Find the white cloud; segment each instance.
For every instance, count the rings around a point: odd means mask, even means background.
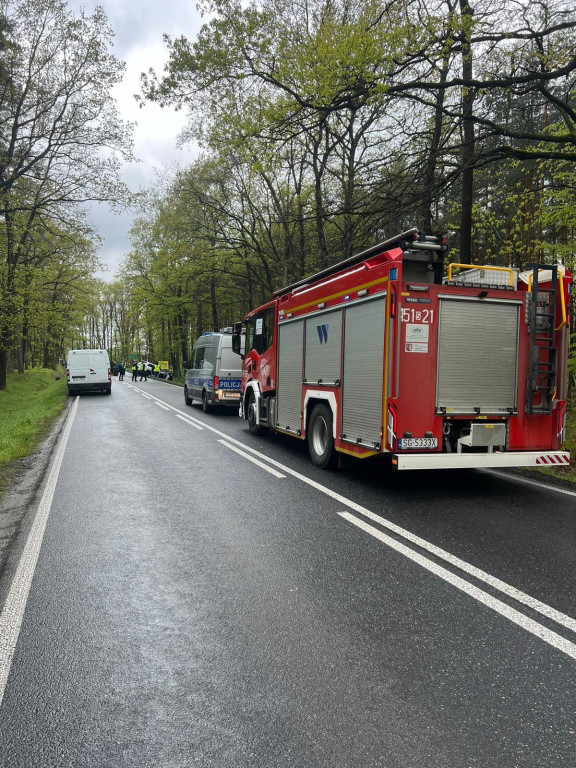
[[[111,27],[115,31],[114,53],[117,58],[126,62],[126,71],[122,83],[115,88],[113,93],[121,118],[136,124],[134,130],[134,153],[139,162],[125,165],[123,169],[124,182],[134,191],[150,186],[163,170],[179,165],[186,165],[194,157],[194,148],[179,149],[176,145],[178,135],[186,123],[186,113],[148,103],[141,109],[134,96],[141,92],[140,75],[152,67],[160,74],[169,55],[162,39],[163,32],[174,38],[183,35],[189,38],[195,38],[202,22],[192,3],[185,0],[141,0],[137,3],[126,0],[69,0],[68,5],[75,14],[83,9],[90,14],[97,5],[103,7]],[[99,276],[110,281],[122,257],[129,249],[128,233],[135,213],[130,210],[116,216],[103,205],[95,205],[90,208],[90,219],[103,240],[99,258],[108,266],[108,272]]]
[[[134,50],[126,61],[127,69],[123,81],[115,89],[113,94],[123,118],[134,123],[134,154],[139,162],[124,167],[124,178],[131,188],[145,186],[153,180],[157,170],[173,164],[185,164],[191,157],[192,153],[189,148],[183,150],[176,146],[178,136],[186,123],[186,113],[170,108],[163,108],[153,103],[146,103],[142,108],[134,97],[140,90],[140,73],[153,61],[161,61],[165,51],[161,45],[157,44]]]

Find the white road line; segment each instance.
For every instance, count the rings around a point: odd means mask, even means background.
[[[444,560],[455,567],[488,584],[492,587],[570,630],[576,633],[576,620],[499,579],[474,566],[420,537],[363,507],[328,488],[323,486],[276,461],[268,458],[251,448],[242,444],[243,449],[258,456],[337,501],[347,507],[368,518],[440,559]],[[227,438],[230,442],[234,442],[231,438]]]
[[[278,472],[267,465],[263,462],[253,457],[231,444],[224,440],[218,440],[218,442],[240,455],[271,474],[277,478],[285,478],[285,475]]]
[[[333,499],[344,506],[370,519],[401,537],[457,568],[480,580],[515,600],[572,631],[576,632],[576,620],[546,604],[447,552],[414,534],[309,478],[274,460],[207,424],[202,422],[206,429],[224,438],[227,442],[237,445],[244,451],[252,454],[271,465],[277,467],[286,473]],[[178,414],[178,409],[170,406]]]
[[[497,590],[572,631],[576,633],[576,620],[512,586],[440,548],[400,527],[380,516],[368,510],[356,510],[361,514],[435,556],[449,563],[460,570],[487,584]]]
[[[184,414],[183,418],[187,419],[189,421],[194,424],[199,426],[199,427],[203,428],[206,426],[207,429],[212,429],[209,427],[203,422],[187,414]]]
[[[141,395],[145,398],[150,400],[154,400],[156,399],[152,397],[142,392],[141,391]]]
[[[203,431],[203,428],[186,417],[182,415],[178,414],[176,414],[178,418],[185,422],[186,423],[200,431]]]
[[[20,631],[30,589],[43,539],[62,462],[79,401],[76,397],[70,411],[47,481],[46,485],[7,597],[4,607],[0,616],[0,707],[3,699],[15,649]]]
[[[155,401],[154,405],[155,404],[165,410],[167,411],[171,410],[168,407],[159,402]]]
[[[487,469],[482,469],[481,471],[494,475],[502,479],[529,485],[534,486],[547,491],[552,491],[569,496],[576,497],[576,491],[572,491],[567,489],[551,485],[531,479],[522,477],[517,475],[509,474],[495,470]]]
[[[563,653],[576,660],[576,645],[511,607],[439,565],[363,521],[346,512],[339,512],[339,516],[351,523],[414,562],[504,617]]]

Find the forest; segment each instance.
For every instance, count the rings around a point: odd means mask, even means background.
[[[188,125],[178,141],[201,149],[187,165],[143,192],[130,191],[120,182],[119,163],[132,158],[131,126],[120,121],[110,91],[123,75],[123,64],[112,55],[112,32],[102,11],[76,18],[60,0],[0,1],[0,390],[6,386],[6,372],[56,364],[70,347],[105,347],[117,361],[134,354],[149,360],[168,360],[177,377],[197,335],[231,324],[268,299],[273,291],[414,226],[425,232],[450,232],[450,261],[520,268],[527,262],[562,263],[572,272],[576,267],[576,7],[568,1],[419,0],[319,0],[203,0],[204,25],[195,39],[165,37],[167,63],[162,72],[143,72],[138,100],[185,110]],[[96,200],[119,206],[137,206],[129,250],[112,282],[96,280],[99,243],[86,218],[85,205]]]

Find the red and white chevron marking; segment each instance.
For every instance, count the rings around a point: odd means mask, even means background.
[[[559,455],[552,454],[540,456],[536,460],[536,465],[546,465],[569,464],[569,457],[563,455]]]

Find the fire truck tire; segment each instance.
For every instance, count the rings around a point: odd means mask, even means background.
[[[319,403],[314,406],[311,414],[308,429],[308,443],[310,456],[313,463],[317,466],[323,469],[331,469],[336,467],[338,462],[338,455],[334,446],[332,418],[332,412],[326,405]]]
[[[247,415],[248,425],[250,433],[257,436],[265,434],[267,432],[267,428],[259,425],[256,421],[256,404],[254,396],[252,392],[249,397],[247,408]]]

